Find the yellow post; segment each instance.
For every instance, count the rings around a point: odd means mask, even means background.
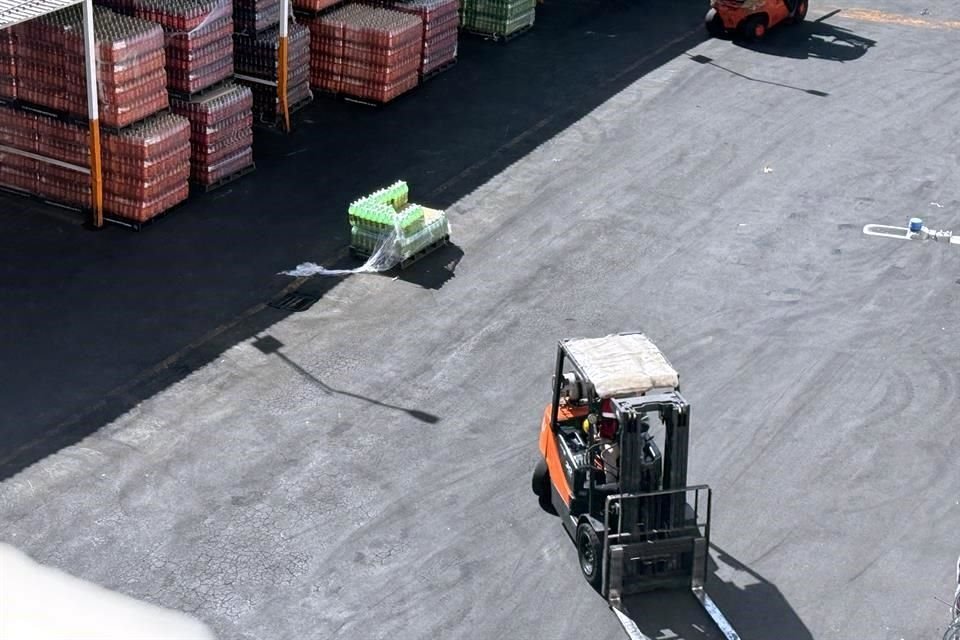
[[[279,104],[283,119],[285,131],[290,132],[291,128],[287,87],[288,75],[287,36],[282,34],[279,39],[278,58],[278,83],[277,81]]]
[[[99,119],[98,84],[95,50],[96,43],[94,25],[92,0],[85,0],[83,4],[85,65],[90,135],[90,156],[91,204],[93,211],[93,226],[99,228],[103,226],[103,196],[101,154]]]
[[[89,124],[90,128],[90,147],[91,157],[90,170],[92,194],[93,223],[96,228],[103,227],[103,192],[100,135],[99,120],[90,120]]]

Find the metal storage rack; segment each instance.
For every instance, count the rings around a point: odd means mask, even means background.
[[[5,29],[81,3],[83,10],[83,31],[89,127],[90,131],[90,150],[91,160],[89,168],[62,162],[54,159],[5,146],[0,146],[0,150],[13,154],[24,155],[33,159],[65,167],[90,176],[92,197],[91,198],[92,222],[95,227],[102,227],[104,222],[103,210],[102,166],[101,161],[97,70],[95,53],[96,41],[94,36],[92,0],[0,0],[0,29]]]

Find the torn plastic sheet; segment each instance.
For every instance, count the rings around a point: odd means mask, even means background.
[[[377,273],[387,271],[399,264],[402,260],[399,225],[394,227],[394,229],[381,240],[363,265],[353,269],[329,269],[311,262],[300,263],[294,270],[279,272],[283,275],[298,277],[308,277],[317,275],[324,276],[338,276],[367,273]]]

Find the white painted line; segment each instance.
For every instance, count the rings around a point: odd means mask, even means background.
[[[627,635],[633,640],[652,640],[647,636],[639,629],[634,621],[618,609],[611,607],[611,608],[618,618]]]

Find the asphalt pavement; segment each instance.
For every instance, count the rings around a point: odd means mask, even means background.
[[[4,304],[0,332],[11,337],[0,346],[0,401],[6,412],[0,426],[0,479],[79,439],[214,358],[219,352],[283,316],[261,309],[291,283],[276,273],[304,259],[333,264],[344,259],[350,236],[345,211],[351,200],[398,179],[406,179],[419,199],[442,207],[448,206],[575,121],[634,80],[703,39],[700,2],[656,2],[640,7],[603,1],[555,1],[541,9],[535,30],[507,44],[462,37],[458,65],[380,110],[320,97],[297,117],[294,135],[259,130],[255,138],[256,172],[216,192],[195,197],[138,234],[117,226],[94,234],[56,208],[0,194],[0,286]]]
[[[147,282],[159,271],[182,278],[156,291],[218,291],[177,334],[196,344],[159,370],[150,366],[173,353],[135,330],[116,367],[109,352],[74,373],[75,344],[61,337],[72,316],[110,321],[127,300],[154,304],[158,314],[188,309],[121,274],[131,290],[119,300],[64,300],[63,315],[40,328],[26,311],[21,322],[37,347],[65,371],[34,392],[51,414],[35,418],[38,432],[57,420],[55,413],[92,400],[84,373],[142,377],[84,428],[65,429],[77,443],[26,467],[0,484],[0,537],[45,562],[107,587],[201,617],[223,638],[624,638],[612,613],[579,575],[574,547],[555,518],[541,511],[528,485],[558,338],[645,330],[673,361],[692,407],[690,480],[714,489],[710,591],[744,639],[940,638],[948,620],[960,526],[960,325],[960,248],[939,243],[901,242],[862,235],[866,223],[901,224],[916,214],[936,228],[960,229],[957,140],[960,135],[960,11],[943,1],[919,10],[905,2],[886,1],[776,33],[757,46],[701,38],[699,3],[545,3],[535,31],[500,48],[475,41],[446,81],[381,112],[354,112],[335,102],[311,109],[303,133],[331,144],[304,149],[317,180],[298,183],[281,157],[298,149],[290,140],[267,136],[267,164],[256,179],[191,214],[186,210],[139,234],[81,234],[49,221],[50,247],[90,242],[100,260],[85,270],[78,250],[60,265],[54,253],[33,282],[89,277],[117,290],[104,273],[137,263]],[[344,194],[403,176],[449,209],[456,246],[434,254],[408,272],[306,282],[322,298],[304,313],[283,314],[257,307],[288,283],[272,274],[301,260],[340,256]],[[692,622],[691,600],[663,594],[629,603],[642,628],[654,637],[711,638]],[[449,154],[430,159],[430,144],[336,155],[353,119],[377,132],[417,137],[424,121]],[[466,61],[473,45],[509,78],[523,105],[455,94],[487,71]],[[230,228],[215,264],[203,256],[206,246],[189,230]],[[31,390],[29,346],[5,345],[25,374],[10,377],[15,390]],[[160,258],[172,244],[196,262],[182,273]],[[340,161],[363,177],[335,184],[323,171]],[[252,208],[254,194],[265,210],[233,219],[226,200]],[[562,65],[571,47],[589,60],[577,73]],[[522,72],[550,74],[534,99]],[[29,418],[39,411],[25,397],[11,404]],[[45,236],[21,236],[24,255]],[[424,104],[447,105],[433,120]],[[653,15],[664,28],[648,32]]]

